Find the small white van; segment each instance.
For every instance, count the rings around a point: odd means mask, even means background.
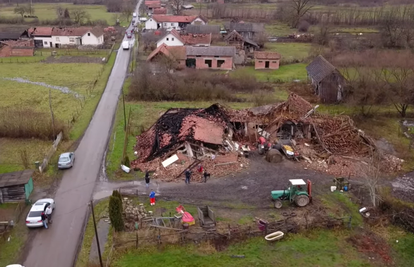
[[[129,45],[130,47],[129,42],[130,41],[123,41],[122,46],[123,50],[129,50]]]
[[[135,17],[136,19],[137,15],[134,11],[133,16],[134,19]]]

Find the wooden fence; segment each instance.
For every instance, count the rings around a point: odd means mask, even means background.
[[[52,146],[49,150],[47,154],[39,168],[39,171],[42,173],[46,170],[50,160],[52,156],[53,156],[57,149],[58,144],[59,144],[62,139],[63,134],[64,133],[60,132],[57,137],[55,141],[53,142]]]

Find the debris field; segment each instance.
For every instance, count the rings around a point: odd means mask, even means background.
[[[298,158],[305,167],[338,176],[357,176],[368,171],[370,155],[377,150],[374,141],[361,130],[355,127],[351,118],[347,116],[330,116],[317,113],[317,105],[315,107],[298,95],[291,93],[287,101],[271,105],[241,110],[235,110],[216,104],[204,109],[169,109],[146,131],[137,137],[137,143],[134,149],[138,158],[131,162],[131,167],[144,171],[148,170],[154,172],[154,177],[167,181],[179,181],[187,168],[192,169],[193,173],[192,180],[201,181],[203,176],[195,170],[201,166],[214,177],[224,176],[237,172],[249,165],[248,154],[257,149],[259,137],[264,137],[270,149],[280,149],[281,146],[290,145],[299,156]],[[402,161],[391,155],[382,155],[383,161],[382,167],[385,172],[400,170]]]

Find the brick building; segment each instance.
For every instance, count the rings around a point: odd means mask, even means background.
[[[279,67],[281,56],[279,53],[275,52],[256,51],[255,53],[254,51],[255,64],[255,68],[256,70],[261,69],[271,69],[276,70],[274,69],[279,69]]]
[[[0,57],[4,57],[23,56],[33,56],[34,54],[34,41],[32,40],[20,40],[16,41],[4,41],[0,42]]]
[[[197,47],[187,46],[186,49],[187,58],[186,63],[186,67],[192,67],[198,69],[204,69],[227,70],[232,70],[234,65],[234,58],[236,54],[236,48],[233,46],[217,46],[201,47]]]

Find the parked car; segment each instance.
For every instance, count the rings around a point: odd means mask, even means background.
[[[132,33],[128,32],[126,34],[127,38],[132,38]]]
[[[73,152],[68,152],[61,154],[58,161],[58,168],[61,169],[65,169],[70,168],[74,166],[75,156]]]
[[[130,41],[123,41],[122,46],[123,50],[129,50],[130,45],[129,42]]]
[[[25,267],[23,265],[17,264],[12,264],[10,265],[5,266],[7,267]]]
[[[47,207],[51,205],[53,210],[55,209],[56,205],[55,201],[53,199],[49,198],[44,198],[46,199],[41,199],[36,201],[32,206],[26,218],[26,226],[30,228],[41,227],[43,226],[43,223],[41,219],[41,213],[45,211]]]

